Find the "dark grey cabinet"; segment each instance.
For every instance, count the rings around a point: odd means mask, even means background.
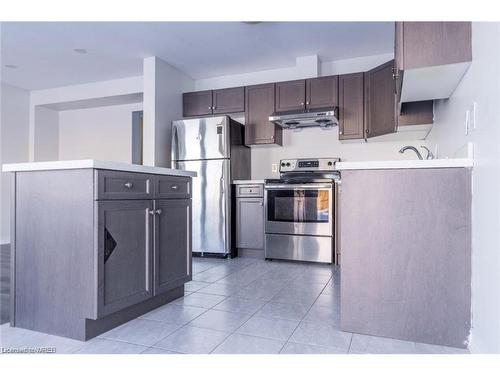
[[[236,248],[243,249],[264,250],[264,209],[263,186],[262,184],[236,185]]]
[[[394,70],[394,60],[392,60],[364,73],[364,85],[365,93],[364,95],[365,125],[366,138],[378,136],[395,132],[397,127],[396,116],[396,83],[393,74]]]
[[[275,110],[275,83],[249,86],[245,87],[245,99],[246,103],[245,108],[245,145],[274,144],[282,145],[282,129],[269,121],[269,117]]]
[[[155,201],[154,246],[154,294],[157,295],[165,292],[182,285],[191,279],[191,199],[161,199]]]
[[[81,340],[86,340],[184,295],[184,283],[191,279],[191,177],[185,177],[89,168],[76,169],[15,172],[12,208],[12,250],[13,254],[11,322],[13,326]]]
[[[364,98],[364,73],[352,73],[339,76],[339,140],[358,139],[363,139],[364,137],[365,126],[364,117],[364,107],[365,103]]]
[[[209,90],[185,93],[183,95],[183,117],[190,117],[217,114],[226,114],[231,113],[244,112],[245,108],[245,98],[244,100],[245,91],[244,87],[238,87],[234,88],[231,88],[215,90]]]
[[[279,112],[298,111],[305,110],[306,106],[305,94],[306,92],[306,80],[296,80],[294,81],[278,82],[275,86],[276,95],[275,98],[276,102],[275,111]]]
[[[471,22],[395,22],[395,41],[394,45],[396,70],[398,82],[397,88],[398,102],[409,102],[448,98],[462,79],[472,60],[472,33]]]
[[[212,90],[207,90],[205,91],[191,92],[183,94],[183,117],[199,116],[208,115],[212,114]]]
[[[278,82],[275,87],[276,93],[276,112],[300,111],[332,107],[338,106],[338,76],[327,76],[303,80],[299,80],[282,82]]]
[[[213,114],[224,114],[231,113],[244,112],[245,108],[245,103],[244,96],[245,92],[244,87],[237,87],[235,88],[231,88],[215,90],[213,92]]]
[[[306,80],[306,109],[317,109],[335,107],[339,106],[338,95],[338,76],[330,76],[314,78]]]
[[[152,281],[150,277],[152,271],[153,229],[152,223],[153,217],[150,213],[153,208],[153,202],[149,200],[117,200],[113,201],[96,201],[97,221],[97,275],[98,279],[97,308],[97,316],[101,317],[123,309],[152,297]]]
[[[263,249],[264,245],[264,215],[263,198],[237,198],[237,248]]]

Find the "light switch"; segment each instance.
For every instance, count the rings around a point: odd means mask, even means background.
[[[272,166],[272,172],[278,172],[278,165],[277,163],[273,163]]]

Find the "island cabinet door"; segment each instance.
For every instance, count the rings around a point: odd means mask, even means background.
[[[97,306],[97,317],[102,317],[152,297],[153,222],[154,218],[153,200],[119,200],[115,201],[96,201],[96,221],[97,225],[96,234],[97,250],[96,254]]]
[[[154,245],[154,294],[157,295],[178,287],[191,280],[192,271],[191,266],[191,199],[160,199],[154,201],[155,214]]]

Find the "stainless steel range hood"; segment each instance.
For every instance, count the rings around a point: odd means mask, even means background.
[[[326,108],[328,109],[316,110],[308,112],[297,112],[275,113],[269,117],[269,121],[274,123],[285,129],[292,129],[306,127],[316,127],[329,128],[338,125],[337,113],[339,109],[335,108]]]

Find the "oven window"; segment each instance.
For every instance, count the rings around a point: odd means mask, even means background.
[[[330,205],[329,190],[268,190],[267,197],[267,217],[268,221],[290,222],[328,222],[330,213]]]

